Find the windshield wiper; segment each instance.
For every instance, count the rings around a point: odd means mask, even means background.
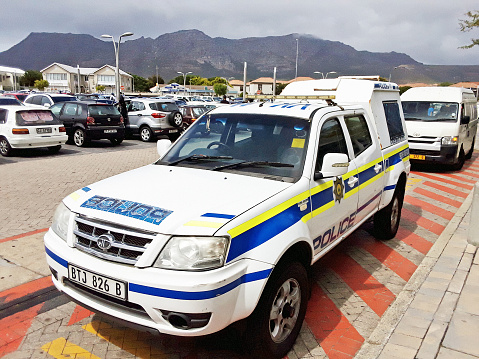
[[[190,161],[211,160],[217,160],[215,159],[224,160],[230,160],[234,158],[230,156],[211,156],[199,154],[194,154],[189,156],[182,158],[176,160],[168,163],[167,165],[175,165],[181,162],[190,160]]]
[[[279,162],[259,161],[245,161],[241,162],[233,163],[215,167],[211,170],[217,171],[215,170],[220,170],[228,168],[241,167],[256,166],[277,167],[294,167],[294,165],[286,163]]]

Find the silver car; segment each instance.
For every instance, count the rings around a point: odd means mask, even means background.
[[[175,141],[179,137],[183,122],[183,118],[174,100],[163,99],[133,98],[128,105],[128,118],[126,122],[126,129],[129,134],[139,134],[142,141],[148,142],[160,135],[167,135],[171,141]]]

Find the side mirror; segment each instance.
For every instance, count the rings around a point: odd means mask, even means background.
[[[338,153],[329,153],[324,156],[323,160],[323,164],[320,172],[316,172],[314,175],[314,180],[318,180],[323,178],[341,176],[348,172],[349,163],[349,159],[346,154]]]
[[[461,119],[460,123],[463,124],[469,124],[470,120],[470,116],[463,116]]]
[[[51,106],[51,104],[47,103],[45,103],[42,105],[46,108],[52,107]]]
[[[171,145],[172,143],[170,140],[166,139],[161,139],[157,141],[157,152],[161,158],[164,154],[165,154]]]

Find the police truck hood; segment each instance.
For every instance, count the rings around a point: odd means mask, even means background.
[[[212,235],[225,223],[256,205],[288,187],[292,184],[250,176],[173,166],[149,165],[108,178],[83,188],[65,198],[64,203],[74,212],[115,224],[166,234],[197,235]]]

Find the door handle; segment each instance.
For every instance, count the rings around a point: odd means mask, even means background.
[[[350,177],[348,181],[349,188],[350,186],[351,188],[355,186],[356,182],[358,182],[359,178],[358,180],[358,177],[352,176],[354,177]]]
[[[382,167],[382,165],[378,163],[378,165],[377,163],[374,167],[374,170],[377,174],[378,173],[381,171]]]

